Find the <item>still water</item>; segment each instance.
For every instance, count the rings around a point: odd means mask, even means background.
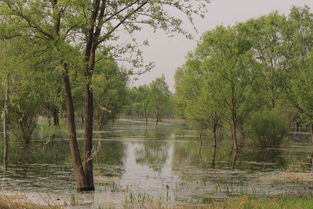
[[[279,149],[271,149],[260,151],[247,147],[236,153],[231,151],[230,139],[226,137],[219,141],[218,149],[212,148],[210,136],[200,145],[193,131],[181,121],[167,121],[160,123],[157,127],[152,123],[146,127],[144,122],[140,121],[120,120],[100,131],[95,131],[94,138],[95,149],[97,153],[94,159],[94,170],[96,191],[89,193],[76,193],[73,174],[67,142],[65,137],[59,137],[51,139],[41,139],[35,140],[28,146],[15,142],[10,143],[9,169],[5,172],[1,171],[0,181],[1,191],[5,194],[22,194],[29,200],[43,204],[73,204],[68,208],[98,208],[104,206],[121,207],[128,202],[161,201],[166,204],[177,202],[186,204],[199,205],[207,203],[213,200],[219,200],[244,194],[257,195],[274,195],[287,194],[312,193],[313,183],[278,182],[265,176],[273,176],[291,168],[298,167],[305,172],[311,172],[311,167],[309,157],[313,149],[308,135],[289,135],[289,142]],[[80,138],[80,147],[82,143]]]

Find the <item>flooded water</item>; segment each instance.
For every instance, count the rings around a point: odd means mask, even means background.
[[[50,140],[36,140],[27,146],[17,142],[10,142],[9,171],[1,171],[0,181],[1,191],[5,194],[24,194],[29,200],[45,204],[67,204],[69,208],[97,208],[110,206],[120,208],[126,203],[153,201],[161,201],[166,204],[177,202],[194,205],[201,205],[217,199],[223,199],[243,194],[264,195],[310,193],[313,187],[312,183],[277,182],[271,178],[264,178],[264,176],[274,176],[282,171],[294,168],[301,169],[305,172],[309,172],[311,168],[309,157],[313,149],[308,135],[289,135],[289,142],[279,149],[270,149],[263,151],[253,150],[246,147],[237,153],[231,151],[231,141],[226,137],[220,141],[217,149],[212,148],[210,136],[201,146],[194,134],[183,122],[175,121],[168,121],[160,123],[157,127],[152,123],[147,126],[141,121],[120,120],[115,124],[109,126],[103,130],[95,132],[94,143],[97,153],[94,159],[94,169],[96,192],[80,193],[76,192],[75,180],[73,176],[68,146],[66,139],[61,137]]]

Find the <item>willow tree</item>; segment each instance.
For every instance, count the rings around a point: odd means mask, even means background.
[[[238,132],[242,127],[246,115],[245,106],[249,101],[249,96],[248,92],[249,88],[249,83],[251,79],[252,67],[251,62],[252,64],[251,44],[244,35],[240,33],[236,27],[228,28],[220,26],[214,30],[210,31],[203,35],[202,40],[197,49],[197,53],[204,66],[208,68],[210,72],[209,76],[211,77],[209,88],[211,88],[213,92],[218,93],[218,97],[215,98],[219,100],[220,108],[223,108],[226,119],[230,125],[233,144],[233,149],[238,150]]]
[[[286,62],[284,54],[285,48],[282,40],[283,32],[283,27],[286,23],[286,18],[276,13],[272,13],[269,15],[260,17],[255,19],[251,19],[246,22],[238,24],[238,30],[245,35],[246,39],[250,42],[255,61],[254,82],[253,80],[254,91],[258,96],[258,102],[265,107],[264,108],[273,110],[277,107],[284,96],[284,87],[286,80]]]
[[[132,63],[135,68],[151,67],[143,63],[140,50],[136,47],[138,43],[132,39],[125,47],[113,41],[118,39],[118,32],[123,31],[131,35],[141,30],[144,24],[152,27],[155,31],[160,29],[170,34],[180,33],[189,38],[190,34],[184,30],[182,26],[183,22],[179,14],[185,14],[191,22],[194,15],[205,15],[208,0],[189,1],[175,0],[171,1],[165,0],[116,0],[112,1],[104,0],[71,0],[67,1],[55,0],[42,1],[38,0],[0,0],[1,23],[7,26],[3,32],[8,37],[22,36],[32,40],[41,41],[43,45],[49,46],[55,51],[57,68],[60,72],[64,89],[67,114],[68,134],[73,165],[79,190],[94,190],[92,142],[94,103],[92,81],[97,58],[99,54],[114,58],[119,55]],[[84,88],[84,160],[81,159],[77,144],[74,108],[71,87],[70,70],[80,71],[85,81],[81,84]],[[130,51],[135,53],[129,59],[123,54]],[[143,39],[141,42],[147,43]]]
[[[221,128],[222,124],[223,114],[222,115],[223,110],[219,101],[219,91],[214,91],[211,85],[212,78],[211,74],[212,66],[204,65],[202,61],[200,61],[198,56],[194,54],[190,54],[187,61],[184,66],[177,71],[175,75],[176,83],[176,96],[179,107],[177,108],[182,116],[187,119],[193,128],[197,129],[200,138],[201,140],[204,131],[208,129],[213,133],[214,147],[218,146],[217,145],[217,131]]]
[[[156,126],[161,121],[162,117],[166,115],[168,107],[170,106],[169,101],[171,93],[167,84],[165,80],[165,78],[163,74],[161,77],[157,78],[149,84],[150,90],[148,98],[150,104],[149,104],[151,112],[155,117],[156,119]]]
[[[288,81],[285,86],[286,97],[298,114],[298,119],[310,126],[311,138],[313,144],[313,116],[312,112],[313,92],[312,86],[313,82],[312,77],[313,55],[312,57],[313,49],[313,20],[312,22],[313,15],[308,7],[293,7],[287,17],[286,24],[284,27],[284,33],[282,38],[285,48],[286,65],[288,70],[287,77],[288,75]]]

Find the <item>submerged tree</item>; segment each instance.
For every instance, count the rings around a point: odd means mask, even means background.
[[[233,140],[233,148],[237,150],[237,135],[239,131],[245,137],[244,123],[251,120],[252,115],[257,115],[270,110],[274,113],[284,116],[288,115],[290,120],[296,120],[297,124],[301,121],[310,125],[312,139],[313,141],[312,108],[312,75],[311,71],[312,65],[313,29],[312,15],[308,7],[300,8],[293,7],[287,17],[276,13],[247,21],[228,28],[219,27],[204,34],[202,40],[193,54],[189,56],[185,65],[176,72],[176,95],[180,115],[192,121],[203,121],[203,128],[209,128],[202,116],[206,114],[208,109],[215,109],[208,106],[212,102],[223,113],[222,122],[228,122],[230,126]],[[259,124],[265,128],[271,130],[264,124]],[[264,120],[259,123],[268,123]],[[205,108],[202,104],[208,104]]]
[[[187,119],[192,126],[194,128],[198,131],[199,137],[202,143],[202,137],[204,130],[209,129],[213,134],[213,146],[216,147],[217,145],[217,131],[222,128],[223,116],[223,110],[220,105],[218,98],[218,92],[212,90],[210,82],[211,77],[210,76],[211,72],[209,68],[201,66],[201,61],[197,57],[190,55],[184,67],[179,69],[175,76],[176,80],[176,94],[177,100],[179,107],[177,108],[181,115]]]
[[[149,100],[151,107],[151,112],[154,116],[156,119],[156,126],[160,122],[163,116],[166,115],[169,105],[170,92],[164,76],[161,77],[156,79],[150,84]]]
[[[141,0],[113,1],[101,0],[85,1],[81,0],[75,1],[63,1],[55,0],[43,1],[33,0],[29,1],[19,0],[12,1],[6,0],[0,0],[1,16],[1,24],[6,26],[4,31],[1,31],[7,39],[15,36],[26,37],[33,41],[39,42],[43,45],[47,46],[55,52],[55,68],[60,72],[65,93],[64,99],[66,104],[68,130],[68,134],[73,166],[75,171],[78,190],[94,190],[93,173],[93,158],[92,141],[94,106],[93,84],[93,76],[97,62],[97,57],[104,54],[114,58],[119,54],[125,59],[131,62],[136,68],[145,67],[142,61],[140,50],[136,50],[133,44],[128,44],[124,47],[113,43],[117,38],[117,31],[123,30],[131,34],[142,29],[142,25],[149,25],[155,30],[160,29],[170,33],[181,33],[189,37],[189,34],[183,30],[181,18],[172,16],[169,10],[174,9],[186,14],[190,21],[195,13],[203,16],[208,0],[200,0],[195,2],[175,0],[176,1],[159,0],[155,1]],[[77,72],[83,77],[83,81],[80,85],[84,88],[84,159],[82,162],[77,144],[76,133],[75,116],[70,76],[72,72]],[[127,51],[135,52],[135,58],[128,59],[124,57]]]

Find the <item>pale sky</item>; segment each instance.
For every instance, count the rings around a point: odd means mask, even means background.
[[[146,29],[140,32],[137,36],[138,39],[149,39],[150,43],[149,47],[144,48],[144,57],[146,61],[152,61],[155,63],[155,67],[151,71],[140,76],[137,81],[133,81],[131,84],[136,86],[149,83],[157,77],[159,77],[164,74],[171,91],[174,91],[174,76],[176,69],[184,64],[187,53],[195,49],[202,33],[214,28],[219,25],[234,25],[235,23],[244,21],[250,18],[253,18],[268,14],[273,11],[277,11],[281,14],[288,14],[291,7],[294,6],[302,6],[307,5],[313,10],[313,0],[212,0],[208,8],[209,11],[204,19],[198,18],[194,19],[198,32],[197,34],[190,25],[186,22],[185,27],[189,32],[193,32],[195,40],[189,40],[180,35],[176,36],[173,38],[168,38],[164,33],[160,32],[154,33],[150,30]]]

